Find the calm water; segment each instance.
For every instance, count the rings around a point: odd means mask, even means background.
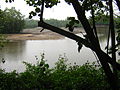
[[[78,52],[77,43],[74,41],[67,38],[63,39],[57,40],[34,40],[20,41],[16,41],[10,42],[1,50],[0,55],[0,68],[4,69],[9,72],[9,71],[16,70],[19,72],[24,71],[25,69],[25,67],[23,63],[22,62],[24,61],[29,62],[35,64],[36,62],[35,56],[38,56],[40,59],[40,54],[43,53],[45,53],[45,58],[50,65],[50,67],[54,67],[54,63],[57,62],[58,59],[60,55],[64,55],[65,54],[68,59],[68,63],[74,64],[72,63],[76,62],[78,65],[82,65],[87,61],[93,62],[91,61],[96,61],[96,59],[93,53],[90,49],[83,47],[79,54]],[[101,30],[99,33],[99,37],[101,44],[103,50],[106,45],[106,32],[105,30]],[[5,59],[5,63],[3,64],[1,61],[3,57]],[[117,58],[120,58],[118,55]]]

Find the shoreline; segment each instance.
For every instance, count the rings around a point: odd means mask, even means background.
[[[53,40],[64,39],[65,37],[57,33],[53,32],[49,30],[47,30],[45,29],[44,31],[40,32],[42,28],[34,28],[32,29],[24,29],[21,34],[6,34],[4,35],[8,38],[5,39],[10,40]],[[82,28],[78,28],[76,29],[75,29],[73,33],[76,34],[84,31],[83,30]],[[69,31],[67,29],[63,28],[63,29]]]

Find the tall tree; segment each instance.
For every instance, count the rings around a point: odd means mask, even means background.
[[[101,64],[104,70],[112,89],[117,90],[118,88],[116,77],[116,76],[112,70],[111,69],[109,65],[110,63],[114,68],[115,69],[120,69],[120,65],[117,63],[116,62],[113,58],[114,56],[112,58],[104,52],[102,51],[100,46],[99,43],[95,29],[96,28],[92,28],[89,23],[85,15],[85,10],[89,10],[89,8],[94,6],[94,7],[98,5],[99,7],[103,7],[103,5],[102,1],[97,0],[95,1],[89,0],[91,1],[87,0],[82,1],[74,0],[65,0],[67,3],[72,5],[78,17],[78,19],[81,23],[82,24],[84,29],[86,33],[87,38],[85,38],[85,39],[75,35],[76,34],[73,34],[69,32],[65,31],[61,29],[48,24],[43,21],[43,17],[44,5],[46,8],[50,7],[50,8],[55,5],[58,5],[56,4],[60,2],[57,0],[41,0],[35,1],[31,0],[27,0],[27,2],[29,5],[37,7],[36,8],[34,13],[33,10],[30,14],[30,19],[33,15],[34,17],[37,13],[41,13],[39,14],[40,18],[39,26],[53,31],[54,32],[61,34],[76,41],[76,43],[77,41],[80,49],[84,44],[87,48],[88,47],[95,52],[98,57]],[[112,9],[112,4],[110,4],[112,1],[110,0],[109,3],[110,8],[109,7],[110,13],[110,22],[111,20],[110,24],[113,24],[113,19],[112,15],[113,15],[112,11],[111,7]],[[113,28],[114,27],[110,27],[110,28],[112,32],[113,30],[112,35],[114,31]],[[71,22],[73,22],[76,20],[71,19]],[[113,49],[113,54],[115,54],[115,52]],[[41,6],[41,11],[39,7],[39,6]],[[92,10],[94,9],[92,8],[91,8]],[[93,15],[95,14],[93,13],[92,13]],[[113,38],[115,37],[113,36],[112,36]],[[112,44],[114,45],[113,42]],[[99,9],[98,7],[97,9]],[[114,49],[114,46],[113,47]]]
[[[6,8],[3,12],[2,10],[0,14],[1,15],[0,20],[1,18],[0,24],[1,22],[0,26],[3,28],[0,30],[0,33],[18,33],[23,29],[24,25],[24,17],[20,12],[15,9],[15,7],[13,7],[10,9]]]
[[[61,2],[58,0],[26,0],[27,4],[29,4],[31,6],[35,7],[35,11],[31,11],[30,13],[30,17],[31,19],[33,15],[34,16],[38,15],[40,17],[39,26],[52,31],[58,33],[76,41],[78,43],[79,47],[78,49],[82,48],[82,45],[84,45],[89,48],[96,53],[103,68],[110,84],[112,89],[114,90],[118,90],[119,89],[118,84],[116,77],[116,74],[112,71],[114,70],[115,71],[120,70],[120,65],[113,59],[115,59],[113,54],[115,54],[114,48],[115,50],[114,44],[115,46],[114,39],[115,39],[113,34],[112,38],[113,42],[112,48],[113,52],[112,54],[113,56],[111,57],[103,51],[102,50],[99,44],[99,41],[97,37],[98,37],[96,31],[95,26],[92,28],[85,15],[85,11],[91,10],[93,18],[94,19],[94,15],[95,11],[103,11],[104,5],[103,1],[104,3],[105,1],[106,5],[105,7],[109,10],[110,14],[110,25],[113,24],[114,24],[113,21],[112,0],[107,1],[97,0],[65,0],[69,5],[71,4],[76,13],[78,17],[78,20],[76,20],[73,18],[69,19],[71,20],[68,26],[70,31],[72,31],[74,30],[73,25],[79,21],[80,21],[86,33],[86,37],[84,38],[78,36],[72,33],[71,33],[59,28],[48,24],[43,21],[43,17],[44,7],[49,8],[53,7],[54,6]],[[114,26],[111,26],[110,29],[112,33],[111,34],[115,33],[114,32]],[[120,7],[119,3],[120,1],[118,0],[116,0],[118,7]],[[113,70],[111,68],[109,64],[111,64],[113,66]],[[93,19],[93,24],[95,24],[95,23]],[[107,7],[108,6],[110,7]]]

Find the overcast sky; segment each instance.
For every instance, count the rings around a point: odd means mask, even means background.
[[[44,14],[44,18],[47,19],[51,19],[52,18],[62,20],[66,19],[67,17],[71,17],[72,16],[77,17],[75,13],[73,8],[71,8],[73,7],[64,2],[64,0],[59,0],[62,2],[60,3],[56,6],[52,7],[54,8],[49,8],[45,9]],[[3,11],[7,6],[9,8],[14,7],[18,10],[20,10],[20,11],[24,16],[25,14],[26,19],[29,15],[29,12],[35,9],[33,9],[33,8],[26,4],[27,3],[23,0],[13,0],[16,2],[9,3],[5,3],[5,0],[0,0],[0,6]],[[114,13],[119,14],[120,14],[120,12],[117,10],[115,10],[116,12]],[[40,17],[35,16],[37,17],[34,17],[34,19],[38,19]],[[116,9],[116,7],[114,4],[114,8]],[[89,13],[86,14],[89,16]]]
[[[45,9],[44,16],[44,18],[48,19],[52,18],[62,20],[66,19],[67,17],[74,16],[76,17],[76,15],[72,7],[73,6],[71,6],[64,2],[64,0],[61,0],[61,3],[56,6],[54,6],[54,7],[50,9],[49,7],[49,9]],[[5,3],[5,0],[0,0],[0,6],[3,11],[7,6],[8,8],[15,7],[18,11],[19,9],[21,13],[27,17],[29,16],[29,13],[32,9],[33,11],[33,8],[27,5],[25,1],[23,0],[13,0],[16,2],[10,3]],[[38,17],[35,17],[36,20]]]

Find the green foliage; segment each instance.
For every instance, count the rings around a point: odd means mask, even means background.
[[[12,3],[10,2],[14,2],[14,0],[5,0],[6,4],[8,2]]]
[[[49,19],[50,20],[47,19],[43,21],[45,21],[45,22],[54,26],[59,27],[65,27],[68,22],[68,20],[63,20]],[[38,27],[38,20],[29,19],[25,19],[25,24],[24,28],[33,28]]]
[[[7,39],[6,41],[6,37],[4,35],[0,34],[0,48],[3,48],[4,46],[8,41]]]
[[[24,18],[23,20],[24,16],[22,14],[13,7],[10,9],[7,8],[3,11],[1,11],[0,16],[0,33],[17,33],[21,32],[22,28],[23,30],[24,24]]]
[[[70,21],[68,22],[70,23],[66,24],[66,28],[70,29],[69,30],[69,31],[73,32],[74,28],[74,27],[78,27],[75,25],[79,24],[79,21],[74,18],[76,17],[69,17],[66,19]]]
[[[109,89],[110,90],[110,88],[106,80],[105,74],[104,73],[101,67],[97,65],[95,65],[95,63],[90,64],[89,62],[88,62],[81,66],[76,65],[71,66],[67,64],[67,58],[62,56],[59,57],[58,62],[56,62],[55,67],[51,69],[50,70],[48,63],[47,65],[44,57],[44,53],[42,54],[41,55],[41,60],[39,60],[36,56],[36,60],[38,60],[37,64],[32,64],[25,62],[23,63],[26,65],[26,69],[25,71],[21,73],[17,73],[16,71],[10,72],[8,73],[3,70],[0,70],[0,90],[17,90],[15,89],[22,90],[37,90],[35,89],[44,90],[81,90],[105,90]]]
[[[24,28],[33,28],[38,27],[38,21],[37,20],[29,19],[25,19],[25,24]]]
[[[50,20],[45,20],[45,22],[54,26],[59,27],[65,27],[65,26],[68,22],[68,20],[60,20],[52,19],[48,19]]]
[[[120,16],[119,16],[115,18],[115,24],[117,29],[120,30]]]
[[[99,13],[95,15],[95,20],[96,24],[109,24],[109,16],[106,14],[103,13]],[[90,24],[92,24],[92,17],[90,17],[89,20]]]
[[[41,14],[41,10],[40,6],[42,6],[42,0],[25,0],[26,2],[29,6],[33,6],[35,9],[35,10],[30,12],[29,15],[30,20],[32,17],[37,15],[40,16]],[[58,0],[44,0],[45,7],[48,8],[52,8],[53,6],[58,4],[59,3],[61,2]]]

